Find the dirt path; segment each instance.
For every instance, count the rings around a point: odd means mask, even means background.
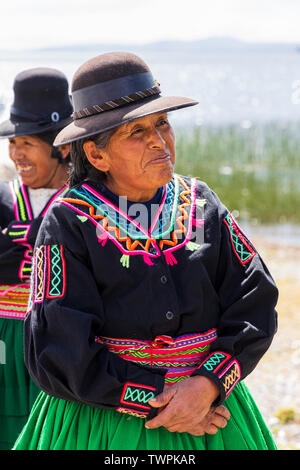
[[[256,368],[245,381],[249,388],[274,436],[278,448],[282,450],[300,450],[300,247],[284,246],[269,242],[262,237],[250,237],[273,275],[279,289],[279,299],[277,307],[278,315],[278,331],[270,348]]]

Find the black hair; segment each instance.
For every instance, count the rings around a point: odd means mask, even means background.
[[[104,181],[106,177],[105,173],[97,169],[91,164],[87,158],[83,148],[83,144],[88,141],[93,141],[97,148],[104,149],[106,148],[112,135],[116,132],[117,128],[110,129],[101,133],[77,140],[78,141],[71,142],[70,147],[71,165],[72,163],[69,184],[71,187],[82,182],[87,179],[91,179],[99,182]]]
[[[61,153],[58,148],[54,147],[53,148],[53,143],[57,135],[61,129],[55,129],[57,130],[48,131],[37,134],[35,136],[49,144],[52,148],[51,158],[59,159],[58,160],[60,164],[70,164],[71,160],[70,156],[70,152],[65,158],[63,158]]]

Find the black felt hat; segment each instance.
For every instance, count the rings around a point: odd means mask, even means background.
[[[58,131],[72,121],[71,117],[73,109],[68,90],[68,82],[66,76],[61,72],[55,69],[43,67],[44,68],[33,68],[20,72],[16,77],[13,84],[14,100],[11,106],[9,119],[0,124],[0,138],[10,138],[18,136],[41,133],[54,130]]]
[[[74,108],[73,122],[64,128],[56,137],[53,145],[59,145],[70,142],[102,132],[138,118],[158,112],[171,111],[181,108],[196,105],[198,102],[190,98],[174,96],[162,96],[160,86],[155,80],[147,64],[140,58],[134,54],[126,52],[112,52],[100,55],[87,61],[78,69],[73,78],[72,85],[72,100]]]

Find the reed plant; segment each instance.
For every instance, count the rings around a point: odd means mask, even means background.
[[[190,176],[196,176],[207,183],[218,195],[222,201],[236,216],[254,223],[300,223],[300,123],[290,124],[269,123],[269,124],[239,126],[235,125],[218,127],[214,126],[203,126],[189,130],[182,129],[176,130],[176,139],[177,157],[175,170],[178,173]]]

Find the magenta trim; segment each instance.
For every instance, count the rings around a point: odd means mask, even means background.
[[[224,222],[228,229],[231,243],[233,250],[241,264],[244,265],[251,261],[251,259],[255,256],[256,252],[253,249],[247,242],[242,233],[239,232],[239,225],[238,227],[235,221],[232,217],[230,213],[228,213],[229,216],[233,224],[233,227],[236,234],[241,241],[247,247],[250,252],[250,256],[244,261],[243,262],[241,258],[235,247],[233,242],[230,228],[225,218],[223,218],[223,222]]]
[[[190,214],[189,215],[189,225],[185,240],[181,243],[174,247],[170,247],[162,252],[165,253],[175,251],[186,245],[190,240],[193,224],[193,218],[196,202],[196,180],[192,178],[191,189],[192,197]]]
[[[49,201],[46,206],[41,213],[41,217],[44,217],[45,214],[49,208],[49,207],[56,198],[63,192],[68,188],[68,185],[65,185],[53,195]]]
[[[37,256],[37,250],[35,250],[34,267],[34,274],[33,291],[33,295],[34,303],[42,303],[44,300],[45,293],[46,277],[46,264],[47,260],[46,253],[47,253],[46,246],[43,247],[44,254],[44,258],[43,262],[44,264],[43,269],[44,273],[43,282],[43,292],[41,298],[42,299],[37,299],[37,264],[36,260]]]
[[[23,193],[24,199],[26,204],[29,217],[29,220],[32,220],[33,218],[32,214],[31,207],[28,196],[27,191],[24,184],[23,183],[20,177],[19,180],[19,181],[22,193]]]
[[[233,364],[236,364],[239,370],[239,378],[232,384],[231,388],[227,391],[226,396],[227,397],[235,386],[240,379],[241,375],[241,371],[240,366],[237,360],[234,359],[222,372],[218,377],[219,378],[221,378]]]
[[[167,193],[167,185],[165,185],[165,188],[164,195],[159,208],[153,222],[150,227],[149,233],[153,233],[152,232],[155,226],[164,205],[166,199]]]
[[[89,191],[95,196],[107,204],[112,207],[119,213],[128,220],[139,230],[143,233],[150,238],[151,238],[151,236],[143,227],[138,224],[125,213],[112,203],[104,197],[92,189],[92,188],[85,184],[82,184],[82,187],[86,188]]]
[[[9,188],[11,193],[12,199],[14,210],[16,220],[20,220],[20,216],[19,214],[17,202],[17,198],[13,187],[13,184],[10,180],[9,184]]]
[[[60,298],[64,296],[66,288],[66,282],[65,275],[66,271],[65,266],[65,260],[63,254],[63,247],[64,246],[60,245],[60,252],[62,267],[62,278],[63,286],[62,291],[60,295],[51,295],[49,294],[50,286],[51,266],[51,258],[50,249],[51,245],[47,245],[47,281],[46,298],[49,299]]]
[[[30,275],[22,274],[22,270],[23,268],[26,264],[31,265],[31,261],[27,260],[28,259],[23,259],[20,265],[20,266],[19,270],[18,275],[20,279],[25,279],[29,278],[30,280]]]
[[[26,228],[27,230],[25,235],[24,238],[13,239],[13,242],[18,243],[22,242],[26,242],[27,240],[31,225],[12,225],[11,228],[15,228],[17,229],[22,228]]]
[[[89,215],[83,211],[82,211],[68,203],[68,202],[61,200],[57,201],[69,207],[76,212],[86,217],[98,228],[114,243],[115,243],[123,254],[136,255],[144,255],[146,254],[151,257],[155,257],[156,255],[155,254],[147,253],[146,251],[142,250],[134,250],[134,252],[129,251],[124,249],[122,245],[108,232],[98,223]],[[152,243],[156,250],[158,250],[156,244]]]

